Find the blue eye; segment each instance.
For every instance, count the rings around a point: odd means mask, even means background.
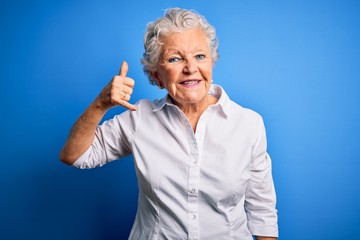
[[[201,60],[205,59],[206,56],[203,54],[199,54],[195,56],[197,60]]]
[[[180,61],[181,59],[177,57],[171,57],[173,58],[169,58],[168,61],[169,62],[171,63]]]

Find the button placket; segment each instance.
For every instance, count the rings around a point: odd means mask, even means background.
[[[199,159],[199,155],[197,143],[194,134],[190,144],[191,148],[190,150],[191,154],[191,158],[189,164],[189,170],[188,193],[188,198],[189,230],[189,239],[198,239],[199,235],[199,230],[198,207],[198,190],[197,192],[199,182],[200,170],[198,164],[194,164],[194,162],[198,163]]]
[[[190,140],[190,148],[191,157],[189,165],[189,180],[188,184],[189,187],[188,191],[189,221],[189,239],[199,239],[200,234],[199,225],[199,218],[198,213],[199,215],[198,203],[199,199],[198,198],[198,193],[200,178],[200,166],[201,152],[205,134],[205,118],[206,114],[201,116],[201,117],[198,123],[196,133],[192,134],[192,138]]]
[[[196,192],[196,188],[191,188],[190,191],[189,191],[191,195],[196,195],[197,191]]]
[[[204,117],[202,115],[197,126],[197,130],[195,134],[194,133],[191,126],[186,117],[182,112],[178,112],[185,126],[188,133],[188,138],[190,150],[189,168],[188,183],[188,218],[189,224],[188,229],[189,239],[194,240],[199,239],[200,234],[199,229],[199,224],[198,193],[200,178],[200,167],[201,151],[204,139],[205,131]]]

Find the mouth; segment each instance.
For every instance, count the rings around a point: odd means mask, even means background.
[[[185,80],[178,83],[184,86],[193,86],[198,85],[201,81],[202,80],[195,79],[191,79],[189,80]]]

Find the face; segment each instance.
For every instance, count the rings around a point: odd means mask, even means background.
[[[176,33],[174,33],[166,37],[163,42],[164,43],[158,66],[156,72],[151,73],[153,77],[157,82],[159,86],[166,88],[169,94],[172,98],[175,104],[179,106],[192,105],[200,104],[205,101],[208,96],[208,92],[212,81],[212,66],[213,64],[209,44],[206,35],[202,30],[196,29],[192,29]]]

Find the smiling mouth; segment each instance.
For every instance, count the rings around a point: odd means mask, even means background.
[[[199,84],[201,80],[186,80],[179,83],[182,85],[189,86]]]

